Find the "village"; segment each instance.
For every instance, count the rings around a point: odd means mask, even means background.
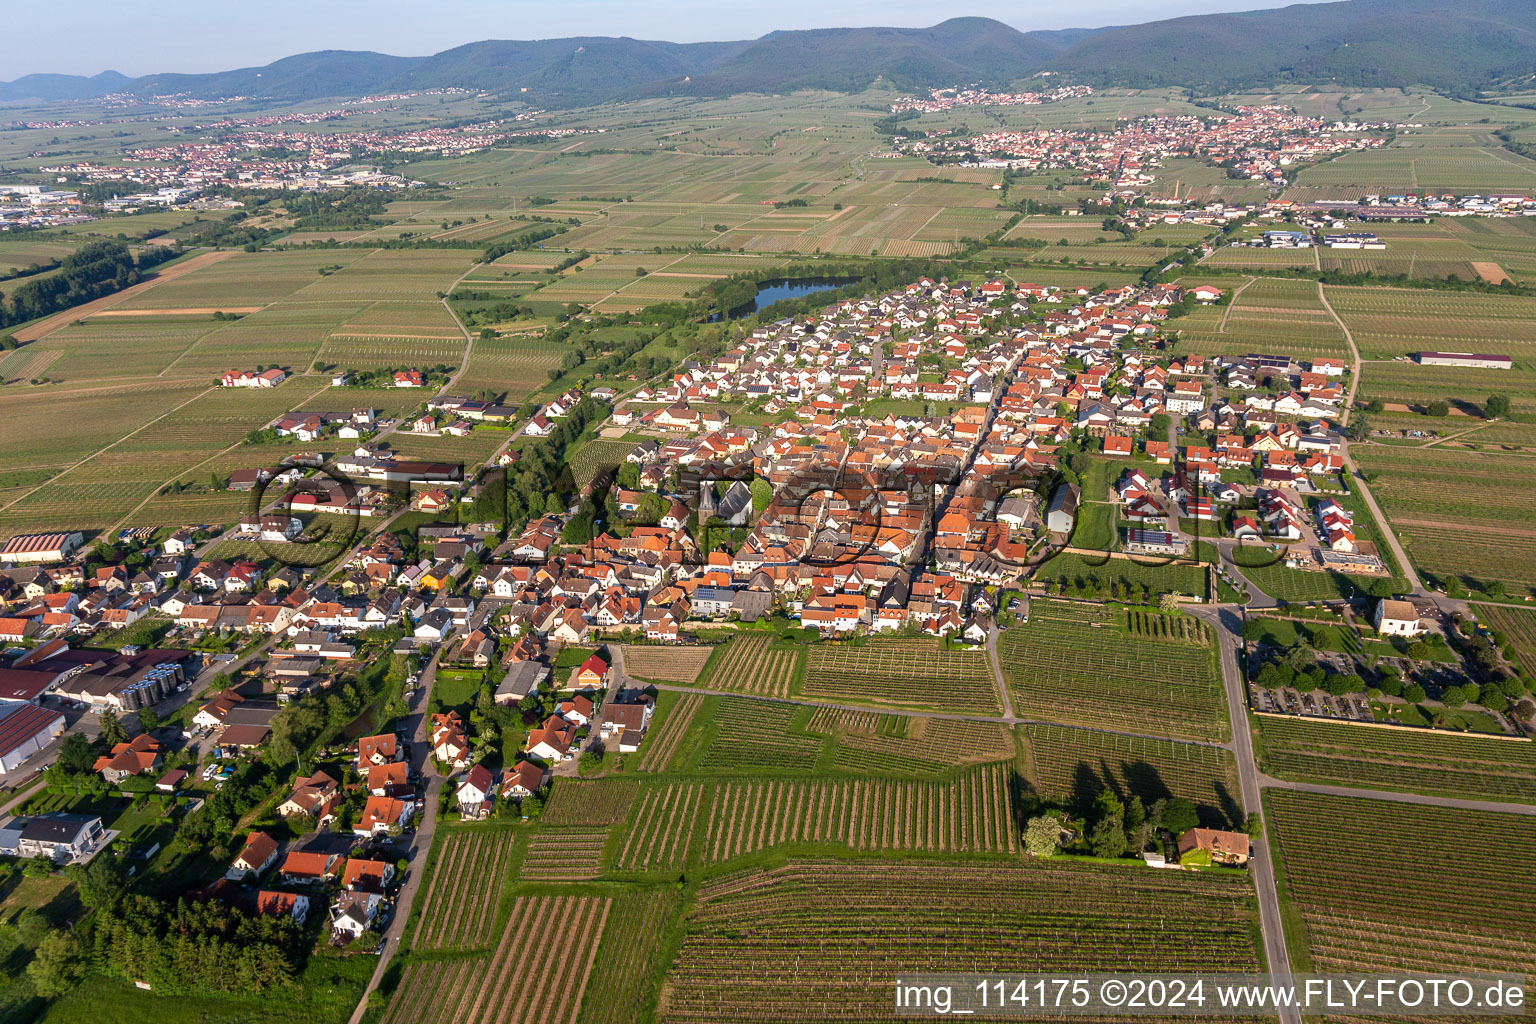
[[[90,544],[77,532],[15,536],[0,551],[1,667],[0,771],[21,780],[48,754],[96,739],[89,776],[183,815],[218,797],[243,764],[276,758],[288,774],[269,799],[274,827],[252,829],[204,897],[298,920],[326,911],[334,943],[375,942],[415,849],[412,836],[429,800],[465,820],[531,812],[554,779],[643,751],[657,691],[624,670],[624,645],[695,645],[701,631],[796,627],[809,639],[928,635],[958,646],[986,646],[1004,623],[1028,622],[1031,598],[1095,596],[1094,586],[1048,575],[1055,560],[1094,550],[1113,563],[1179,566],[1196,584],[1161,601],[1200,605],[1247,587],[1240,564],[1348,575],[1374,598],[1382,631],[1413,637],[1434,627],[1435,610],[1393,599],[1385,568],[1345,484],[1340,409],[1351,389],[1341,360],[1179,355],[1175,320],[1182,311],[1227,300],[1221,288],[1156,285],[1102,289],[922,278],[896,290],[757,326],[711,363],[685,363],[665,382],[567,392],[529,412],[436,391],[420,416],[380,422],[373,409],[283,415],[268,428],[305,444],[357,446],[233,472],[225,485],[252,491],[256,507],[237,523],[123,531]],[[474,521],[463,514],[522,454],[504,446],[487,466],[470,468],[395,458],[386,440],[392,430],[463,430],[515,415],[534,444],[575,414],[594,419],[604,435],[636,440],[624,459],[585,487],[576,505],[532,510],[524,522]],[[53,813],[17,817],[0,831],[0,851],[81,863],[108,846],[153,857],[160,845],[98,817]],[[287,560],[317,518],[361,521],[329,572]],[[282,382],[283,369],[228,371],[220,386],[264,390]],[[260,545],[233,562],[204,555],[222,534]],[[317,716],[331,723],[318,767],[299,758]],[[395,388],[429,388],[421,370],[384,374]],[[394,731],[357,734],[374,716],[382,705]],[[387,527],[407,511],[424,519],[405,537]],[[1261,711],[1290,698],[1254,691]]]

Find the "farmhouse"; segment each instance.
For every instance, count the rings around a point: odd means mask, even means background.
[[[1196,827],[1188,830],[1180,836],[1178,847],[1181,863],[1217,863],[1233,865],[1242,865],[1247,863],[1250,853],[1250,840],[1247,834]]]

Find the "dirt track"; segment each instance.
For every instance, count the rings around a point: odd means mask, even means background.
[[[173,280],[231,256],[233,251],[218,251],[199,254],[175,265],[155,272],[145,280],[126,289],[82,305],[76,306],[13,332],[19,342],[31,342],[44,337],[74,322],[97,314],[162,283]]]

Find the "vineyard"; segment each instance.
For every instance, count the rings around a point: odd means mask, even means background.
[[[704,699],[698,694],[683,694],[657,725],[653,726],[651,739],[645,744],[639,766],[640,771],[647,772],[665,771],[686,734],[699,707]]]
[[[726,645],[716,650],[703,677],[702,686],[711,689],[765,696],[788,697],[800,663],[800,648],[776,644],[768,633],[739,633]]]
[[[679,872],[686,862],[700,808],[704,802],[705,785],[696,783],[650,787],[640,802],[624,843],[620,849],[616,866],[618,870],[639,872],[656,871]]]
[[[517,898],[494,953],[455,961],[416,961],[408,964],[381,1020],[381,1024],[525,1024],[536,1020],[549,1024],[574,1021],[613,901],[607,898],[568,896],[526,896]]]
[[[1536,803],[1536,743],[1409,728],[1375,728],[1271,715],[1260,716],[1257,750],[1263,770],[1276,777],[1300,782],[1351,785],[1489,800]]]
[[[412,939],[413,949],[453,949],[479,947],[489,943],[499,906],[502,884],[513,842],[512,835],[504,831],[475,831],[471,832],[449,832],[443,839],[431,878],[423,894],[422,907]]]
[[[800,781],[794,780],[721,783],[716,788],[703,844],[707,862],[718,862],[783,844],[834,844],[858,851],[902,850],[923,853],[1014,853],[1018,842],[1011,817],[1008,772],[1003,766],[991,766],[966,773],[953,782],[885,780]]]
[[[1506,645],[1512,648],[1517,662],[1529,676],[1536,677],[1536,613],[1530,610],[1489,604],[1476,606],[1476,613],[1490,628],[1504,632]]]
[[[711,773],[766,771],[804,773],[813,770],[822,748],[822,742],[814,737],[792,734],[793,722],[800,709],[792,705],[737,698],[719,698],[711,726],[713,733],[698,765],[698,770]]]
[[[1192,641],[1136,635],[1118,626],[1110,612],[1085,605],[1037,602],[1028,625],[1004,631],[999,644],[999,658],[1020,716],[1073,725],[1139,733],[1154,729],[1174,739],[1226,740],[1230,729],[1221,685],[1217,678],[1212,652]]]
[[[1008,759],[1015,753],[1011,735],[1005,725],[920,717],[902,716],[835,708],[818,708],[806,727],[809,732],[836,736],[838,745],[832,766],[847,772],[913,775],[938,775],[957,765]]]
[[[1245,878],[1058,864],[965,864],[915,861],[794,861],[773,870],[741,870],[706,883],[684,921],[684,938],[670,972],[658,1019],[669,1024],[732,1024],[889,1019],[890,979],[922,971],[1259,971],[1251,887]]]
[[[1040,794],[1073,798],[1085,805],[1106,787],[1125,800],[1136,794],[1147,804],[1159,799],[1181,797],[1195,802],[1204,821],[1213,827],[1242,828],[1243,818],[1233,756],[1226,749],[1161,739],[1129,736],[1050,725],[1028,726],[1027,739],[1034,768],[1033,781]]]
[[[1313,969],[1320,971],[1422,971],[1426,964],[1446,973],[1536,973],[1536,907],[1526,886],[1510,882],[1536,877],[1536,818],[1269,790],[1265,800],[1289,891],[1304,923]]]
[[[608,828],[587,826],[543,827],[531,833],[522,861],[519,876],[523,880],[544,881],[575,881],[593,879],[602,874],[602,857],[609,833]]]
[[[622,648],[626,673],[634,678],[691,684],[695,682],[715,650],[710,647],[688,647],[629,645]]]
[[[678,911],[679,899],[675,889],[658,887],[644,892],[624,894],[614,898],[587,987],[590,996],[582,999],[579,1024],[628,1024],[647,1019],[652,988],[651,979],[661,970],[664,954],[663,938]]]
[[[985,651],[951,648],[935,637],[913,638],[871,638],[861,643],[816,644],[810,648],[802,694],[808,697],[866,702],[886,705],[984,713],[1001,713],[989,659]]]
[[[636,795],[636,783],[628,780],[594,780],[562,779],[559,785],[553,786],[550,799],[541,819],[545,825],[608,825],[621,823],[627,818],[630,806]]]

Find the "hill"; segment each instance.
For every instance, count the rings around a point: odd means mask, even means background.
[[[88,98],[122,90],[145,95],[184,93],[198,97],[245,96],[290,100],[450,86],[478,89],[552,108],[655,95],[714,95],[809,88],[856,92],[881,79],[903,89],[972,84],[1002,85],[1047,69],[1090,84],[1141,87],[1188,87],[1204,94],[1281,83],[1336,83],[1354,86],[1424,86],[1463,94],[1536,72],[1536,4],[1503,0],[1343,0],[1244,13],[1193,16],[1118,28],[1023,32],[988,18],[960,17],[929,28],[856,28],[773,32],[757,40],[685,44],[597,36],[533,41],[482,41],[419,58],[336,50],[299,54],[262,67],[199,75],[159,74],[131,80],[110,71],[94,77],[34,75],[0,85],[0,100]]]
[[[687,83],[669,83],[670,90],[700,95],[715,95],[754,91],[786,91],[809,88],[859,92],[881,78],[902,89],[917,89],[979,82],[1002,86],[1040,66],[1054,53],[1054,47],[997,21],[983,18],[956,18],[927,29],[876,28],[815,30],[771,33]]]
[[[1273,10],[1185,17],[1103,32],[1082,41],[1051,62],[1051,68],[1091,83],[1141,87],[1180,86],[1211,93],[1281,82],[1393,87],[1421,84],[1452,93],[1468,92],[1536,71],[1536,4],[1483,0],[1347,0],[1335,3],[1295,5]]]

